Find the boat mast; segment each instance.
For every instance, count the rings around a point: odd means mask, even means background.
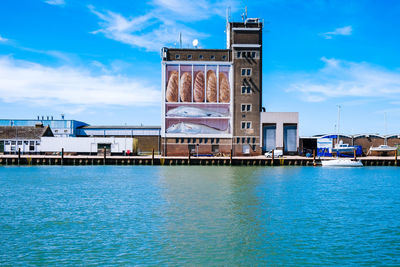
[[[339,144],[339,140],[340,126],[340,110],[341,106],[339,105],[337,105],[338,109],[338,114],[337,129],[337,141],[336,146],[340,145]]]

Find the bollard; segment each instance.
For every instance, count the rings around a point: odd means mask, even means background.
[[[151,164],[154,165],[154,147],[152,150],[152,159]]]
[[[61,165],[65,164],[64,163],[64,148],[62,148],[61,153]]]
[[[230,165],[232,165],[232,157],[233,151],[231,148],[230,155]]]
[[[274,163],[274,148],[272,151],[272,159],[271,164],[273,167]]]

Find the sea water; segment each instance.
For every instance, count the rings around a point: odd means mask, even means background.
[[[167,166],[163,167],[143,166],[82,166],[78,167],[43,166],[39,167],[0,167],[0,265],[86,265],[90,264],[111,265],[283,265],[400,265],[400,168],[390,167],[374,167],[339,169],[316,167],[219,167]]]

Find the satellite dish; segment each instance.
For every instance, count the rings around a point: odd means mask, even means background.
[[[192,43],[194,47],[197,47],[198,43],[198,39],[194,39]]]

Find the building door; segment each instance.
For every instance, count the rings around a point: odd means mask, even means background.
[[[286,125],[288,126],[284,126],[284,151],[287,152],[296,152],[297,150],[297,126],[295,125]]]
[[[111,144],[98,143],[97,147],[98,149],[97,153],[99,154],[97,155],[104,155],[104,148],[106,151],[106,155],[111,155]]]
[[[275,149],[276,149],[276,125],[265,125],[267,126],[263,126],[263,152],[268,151]]]

